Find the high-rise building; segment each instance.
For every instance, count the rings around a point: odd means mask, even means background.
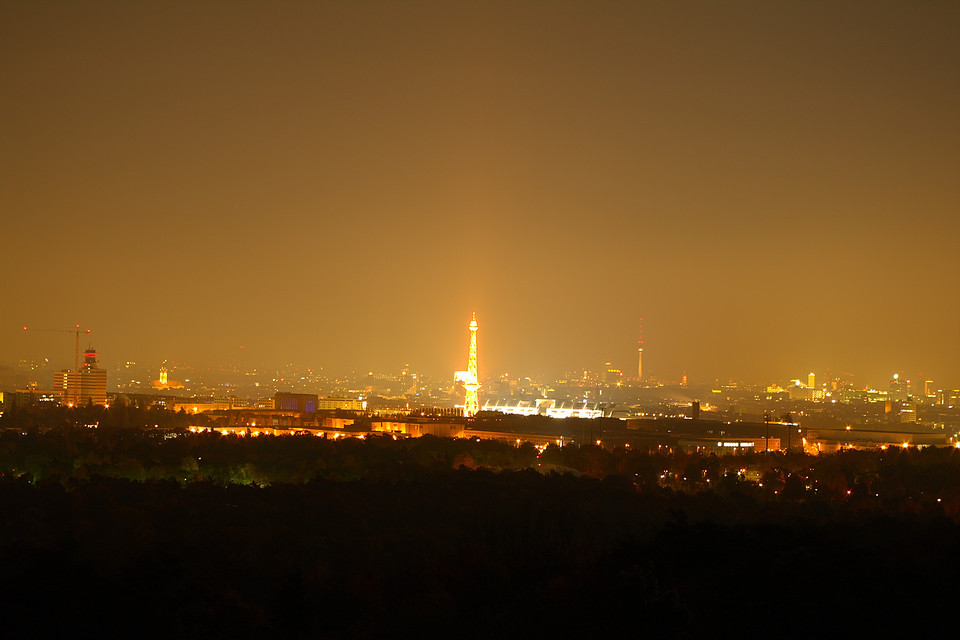
[[[101,405],[106,405],[106,370],[99,367],[97,354],[94,349],[88,348],[84,354],[84,360],[80,368],[80,399],[82,404],[91,403]]]
[[[605,362],[603,368],[600,373],[600,381],[602,386],[621,386],[623,373],[613,366],[611,362]]]
[[[889,386],[888,399],[895,401],[902,401],[907,399],[908,393],[908,382],[899,376],[899,374],[894,374]]]
[[[54,374],[54,388],[63,396],[63,401],[71,406],[89,404],[106,405],[106,370],[99,367],[96,350],[89,347],[84,353],[84,360],[78,372],[67,370],[62,370]]]
[[[78,373],[68,369],[64,369],[54,373],[54,377],[53,388],[61,399],[61,402],[69,406],[79,403],[79,377]]]

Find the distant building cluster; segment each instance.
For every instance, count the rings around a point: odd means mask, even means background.
[[[78,370],[63,369],[52,373],[51,387],[43,388],[37,382],[17,390],[14,395],[16,405],[25,406],[48,402],[73,407],[89,405],[107,405],[107,373],[105,369],[100,368],[96,349],[88,348],[83,354],[83,360]]]
[[[850,376],[810,373],[786,382],[753,387],[733,380],[717,380],[712,385],[690,384],[685,374],[669,385],[642,371],[643,341],[638,344],[637,377],[630,377],[608,360],[595,370],[579,369],[550,380],[504,374],[481,378],[478,363],[478,322],[475,313],[468,325],[466,368],[442,379],[431,379],[405,365],[398,373],[364,373],[332,378],[317,370],[286,366],[269,374],[229,363],[203,375],[186,365],[165,361],[158,368],[144,369],[128,361],[117,366],[115,394],[107,394],[107,371],[100,367],[96,350],[88,347],[80,361],[80,328],[62,331],[76,336],[75,369],[50,370],[49,359],[23,365],[32,382],[0,397],[4,408],[50,403],[74,407],[109,404],[116,395],[125,401],[200,416],[196,424],[230,434],[251,435],[296,433],[341,437],[442,435],[501,439],[518,444],[529,442],[538,446],[592,443],[602,445],[723,453],[792,449],[823,452],[853,447],[902,446],[935,446],[960,442],[960,390],[942,388],[929,379],[895,374],[883,388],[864,388],[853,383]],[[44,377],[52,382],[50,387],[40,386]]]

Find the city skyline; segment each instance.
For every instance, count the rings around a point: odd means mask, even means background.
[[[251,366],[393,371],[408,363],[436,376],[463,369],[464,317],[476,309],[483,327],[479,376],[503,372],[549,377],[609,361],[625,372],[635,370],[642,316],[644,373],[663,380],[733,378],[768,382],[832,370],[878,386],[900,371],[956,386],[960,380],[960,85],[960,8],[954,3],[851,2],[797,5],[750,2],[673,4],[629,3],[280,3],[242,5],[206,1],[127,6],[109,2],[55,3],[0,1],[0,179],[6,241],[0,267],[18,285],[0,310],[0,364],[45,356],[70,369],[71,338],[23,335],[22,326],[67,329],[80,322],[104,363],[184,361],[205,369],[242,357]]]
[[[721,374],[708,377],[691,377],[685,371],[675,378],[667,378],[645,370],[641,379],[637,371],[630,372],[630,362],[613,362],[608,358],[578,366],[569,366],[557,372],[477,370],[476,374],[465,376],[469,371],[432,371],[422,368],[416,361],[403,363],[391,368],[352,367],[336,369],[295,362],[275,363],[269,367],[257,360],[243,360],[245,349],[240,347],[234,357],[207,367],[198,367],[188,360],[137,361],[118,357],[105,359],[105,369],[120,372],[130,368],[139,373],[156,371],[162,381],[168,371],[192,371],[194,378],[225,381],[232,375],[263,376],[312,372],[312,376],[334,379],[362,378],[366,375],[388,376],[409,373],[427,377],[435,382],[447,381],[455,389],[469,379],[483,383],[501,379],[529,379],[544,383],[578,379],[596,376],[599,385],[608,367],[619,374],[623,383],[635,387],[654,386],[703,386],[732,383],[753,386],[775,385],[787,381],[815,379],[823,383],[829,380],[842,380],[856,388],[884,388],[898,379],[920,385],[927,382],[935,385],[934,389],[955,389],[959,381],[933,377],[920,371],[914,372],[894,368],[889,374],[870,379],[855,372],[827,368],[823,369],[797,367],[751,379]],[[15,362],[0,363],[4,367],[23,373],[24,368],[42,366],[43,370],[72,371],[64,346],[52,357],[25,358]],[[476,313],[470,323],[470,350],[476,353]],[[90,330],[79,330],[90,345]],[[46,332],[74,333],[72,330],[40,330]],[[115,389],[119,381],[111,381],[110,389]],[[88,346],[83,350],[97,352],[94,347]],[[474,363],[481,358],[473,356]]]
[[[0,0],[0,268],[5,285],[0,317],[0,587],[9,637],[129,636],[131,628],[148,637],[577,637],[844,636],[935,635],[955,603],[960,522],[960,2],[892,0],[259,0]]]

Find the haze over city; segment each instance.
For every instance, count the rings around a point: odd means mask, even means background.
[[[416,638],[700,638],[939,637],[958,597],[960,520],[960,2],[876,0],[272,0],[0,0],[0,264],[5,286],[0,313],[0,587],[5,637]]]
[[[59,368],[73,366],[72,336],[24,333],[22,327],[87,328],[106,369],[126,360],[158,364],[166,359],[208,368],[243,357],[248,367],[271,368],[288,362],[331,371],[416,369],[440,376],[464,368],[469,314],[478,312],[480,374],[552,375],[609,362],[630,373],[642,324],[645,371],[661,379],[732,377],[761,381],[832,370],[878,385],[899,371],[956,386],[960,378],[960,5],[948,2],[765,3],[499,2],[308,3],[280,2],[53,3],[0,1],[0,198],[5,230],[0,265],[8,278],[8,300],[0,309],[0,365],[49,356]]]

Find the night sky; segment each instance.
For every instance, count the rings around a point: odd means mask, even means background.
[[[960,385],[960,5],[955,2],[206,2],[8,2],[0,1],[0,203],[4,300],[0,308],[0,363],[48,355],[59,366],[73,366],[71,336],[23,333],[22,327],[88,327],[104,367],[127,359],[157,367],[163,359],[205,367],[237,358],[243,344],[245,365],[272,368],[288,362],[330,371],[394,371],[405,365],[439,376],[465,367],[469,314],[479,315],[480,374],[551,375],[611,362],[634,374],[639,326],[643,325],[646,373],[668,380],[712,381],[716,375],[768,383],[828,370],[879,386],[897,372]]]

